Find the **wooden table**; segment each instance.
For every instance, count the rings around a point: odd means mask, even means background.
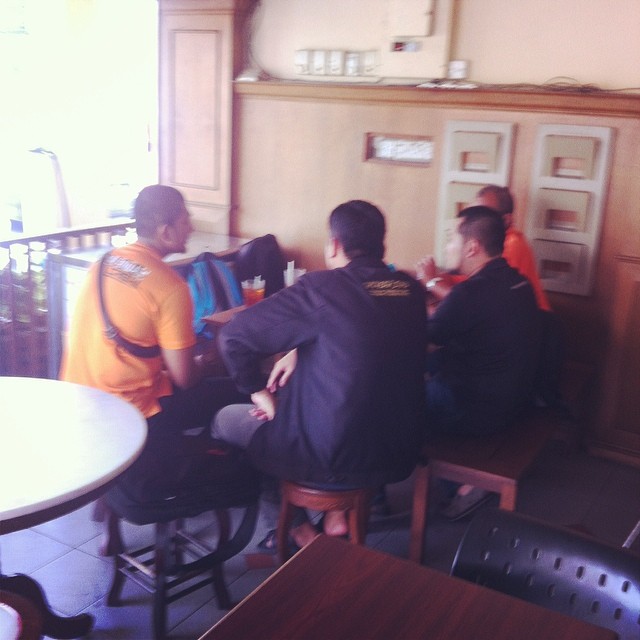
[[[200,640],[285,640],[406,640],[419,639],[442,640],[615,640],[615,633],[396,557],[352,544],[340,539],[321,536],[292,558],[205,634]]]
[[[246,308],[245,304],[215,313],[208,316],[204,316],[202,320],[213,327],[218,328],[226,324],[238,313]]]
[[[99,496],[137,458],[145,443],[147,431],[146,420],[136,408],[113,395],[81,385],[45,379],[0,377],[0,427],[2,436],[0,448],[0,535],[31,527],[73,511]],[[70,618],[62,618],[51,612],[40,587],[35,581],[25,575],[5,576],[0,574],[0,590],[15,593],[32,601],[43,615],[44,633],[52,637],[78,637],[88,632],[94,620],[86,614]]]

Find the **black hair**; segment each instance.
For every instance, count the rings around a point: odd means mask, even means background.
[[[463,218],[458,228],[459,232],[465,240],[474,239],[484,248],[488,256],[493,257],[501,255],[504,248],[505,232],[505,226],[501,214],[495,210],[484,206],[473,206],[461,210],[457,217]]]
[[[134,207],[135,226],[139,237],[153,237],[158,227],[164,224],[173,224],[183,212],[185,207],[183,195],[176,189],[165,185],[156,184],[143,188],[137,196]]]
[[[336,207],[330,214],[329,225],[331,235],[340,242],[346,255],[350,259],[359,256],[367,256],[382,259],[385,251],[384,240],[386,229],[385,218],[381,211],[371,203],[361,200],[351,200]]]

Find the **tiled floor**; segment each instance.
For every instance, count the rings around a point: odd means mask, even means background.
[[[59,613],[67,616],[86,611],[95,617],[95,627],[88,637],[93,639],[126,640],[148,640],[152,638],[150,595],[128,580],[123,591],[124,604],[119,607],[107,607],[104,601],[111,580],[111,560],[98,554],[100,526],[91,519],[91,505],[64,517],[23,532],[9,534],[0,538],[0,565],[4,574],[26,573],[34,577],[43,587],[51,605]],[[615,545],[621,545],[640,516],[640,470],[589,456],[583,452],[568,452],[564,444],[551,442],[520,488],[518,510],[560,524],[578,526]],[[232,598],[238,600],[247,595],[275,570],[274,556],[257,553],[256,545],[275,521],[275,506],[264,502],[254,539],[244,552],[226,563],[225,574]],[[366,545],[405,558],[408,547],[410,498],[412,483],[411,479],[387,488],[392,515],[384,518],[374,517],[370,522]],[[171,638],[196,639],[225,614],[217,608],[211,588],[206,587],[170,605],[168,621]],[[442,571],[448,570],[467,521],[452,523],[435,513],[430,518],[426,541],[426,564]],[[150,528],[127,525],[124,531],[126,542],[150,538]],[[213,518],[207,516],[190,523],[198,531],[213,526]],[[640,540],[631,548],[640,554]]]

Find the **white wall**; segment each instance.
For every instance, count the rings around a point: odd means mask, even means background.
[[[274,77],[285,78],[323,80],[316,76],[312,78],[296,75],[294,61],[294,51],[301,49],[333,49],[357,51],[377,50],[377,77],[427,79],[445,75],[450,43],[451,18],[454,0],[435,0],[437,8],[433,24],[432,36],[411,38],[421,49],[416,52],[391,53],[390,48],[393,37],[390,12],[406,5],[410,12],[417,0],[262,0],[255,13],[254,22],[253,54],[257,64]],[[377,81],[376,77],[370,77],[370,81]],[[336,78],[323,78],[330,81]]]
[[[640,0],[457,0],[457,16],[454,29],[453,57],[471,60],[471,77],[481,82],[494,83],[542,83],[557,76],[567,76],[576,80],[581,84],[594,84],[604,89],[640,88]]]
[[[272,76],[288,79],[305,79],[296,75],[293,61],[295,49],[310,48],[376,49],[380,51],[379,76],[425,79],[446,76],[446,62],[450,59],[469,60],[469,78],[479,83],[541,83],[560,76],[572,77],[578,84],[594,84],[604,89],[640,88],[640,0],[435,0],[436,29],[434,37],[419,39],[424,48],[418,53],[389,53],[388,12],[393,3],[389,0],[262,0],[255,15],[253,47],[256,60]]]

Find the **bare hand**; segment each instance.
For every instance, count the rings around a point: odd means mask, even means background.
[[[416,265],[416,278],[424,283],[436,277],[437,273],[437,269],[435,261],[432,256],[426,256],[419,261]]]
[[[274,419],[276,408],[276,399],[269,390],[266,388],[262,390],[251,394],[251,399],[255,406],[248,412],[253,416],[261,420],[268,421]]]
[[[297,353],[296,349],[293,349],[275,363],[272,369],[268,379],[266,388],[272,393],[275,393],[278,387],[284,387],[295,369],[297,362]]]

